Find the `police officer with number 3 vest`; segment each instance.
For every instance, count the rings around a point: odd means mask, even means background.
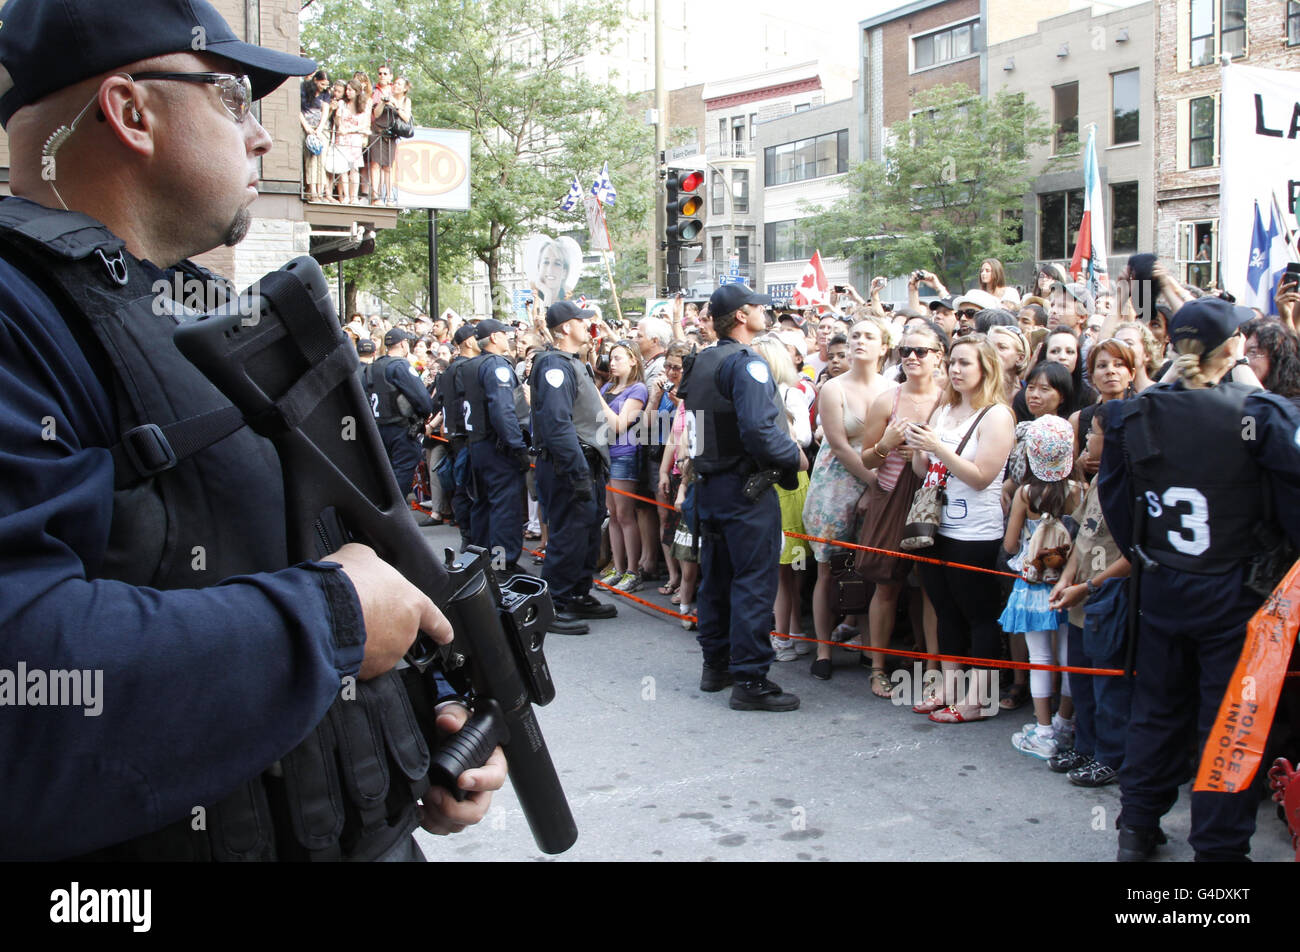
[[[504,575],[519,573],[518,560],[522,551],[525,486],[525,475],[530,466],[525,440],[516,392],[521,386],[507,357],[509,326],[488,317],[477,324],[476,335],[482,354],[467,364],[462,379],[465,389],[463,424],[469,441],[475,491],[472,513],[473,543],[488,546],[493,564]]]
[[[807,460],[787,430],[781,402],[766,361],[746,345],[766,329],[765,308],[772,300],[742,285],[724,285],[712,294],[708,307],[719,344],[698,354],[683,379],[681,393],[686,405],[692,463],[701,480],[696,497],[702,545],[698,609],[698,639],[704,655],[700,690],[714,693],[734,683],[730,706],[737,710],[792,711],[799,707],[799,697],[785,692],[765,677],[774,658],[769,637],[773,627],[772,594],[777,589],[779,558],[783,543],[779,502],[772,485],[779,473],[782,486],[795,487],[798,470],[807,469]]]
[[[535,357],[530,381],[534,444],[538,451],[537,488],[547,516],[549,535],[542,576],[548,584],[557,615],[553,632],[580,635],[588,630],[583,619],[616,617],[617,611],[614,605],[602,603],[589,593],[600,553],[602,523],[605,517],[605,481],[609,468],[607,419],[613,415],[601,397],[589,366],[581,357],[590,340],[587,323],[596,313],[566,301],[549,306],[545,316],[556,345]]]
[[[1300,544],[1300,414],[1284,399],[1259,389],[1226,381],[1224,376],[1244,358],[1240,327],[1254,312],[1216,297],[1204,297],[1185,304],[1169,319],[1169,336],[1178,354],[1179,381],[1150,388],[1134,399],[1104,404],[1105,443],[1099,474],[1103,514],[1115,538],[1140,576],[1140,623],[1137,633],[1134,693],[1124,763],[1119,776],[1122,807],[1117,860],[1136,861],[1148,858],[1165,839],[1159,825],[1189,773],[1188,744],[1194,735],[1199,758],[1242,651],[1248,621],[1294,560],[1285,543]],[[1252,789],[1240,792],[1193,792],[1189,841],[1200,861],[1245,861],[1260,799],[1261,770]]]

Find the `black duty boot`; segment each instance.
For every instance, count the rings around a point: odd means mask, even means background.
[[[1119,827],[1117,862],[1140,862],[1151,858],[1158,846],[1167,843],[1167,838],[1159,827],[1149,828],[1141,828],[1126,826]]]
[[[714,693],[720,691],[734,683],[734,677],[726,667],[719,668],[713,667],[706,662],[703,666],[700,684],[700,691],[708,693]]]
[[[730,701],[730,707],[735,710],[790,711],[796,710],[800,703],[799,698],[795,695],[783,692],[781,688],[773,682],[764,677],[759,679],[747,681],[739,681],[735,683]]]
[[[590,632],[589,626],[579,618],[565,611],[556,611],[554,621],[546,628],[549,633],[568,635],[584,635]]]
[[[590,594],[586,594],[575,598],[568,599],[563,606],[564,611],[580,618],[595,619],[605,619],[617,617],[618,612],[616,606],[601,602]]]

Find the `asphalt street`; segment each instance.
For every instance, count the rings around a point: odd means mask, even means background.
[[[580,830],[576,845],[556,858],[539,852],[508,782],[482,825],[448,839],[417,834],[429,859],[543,861],[1112,861],[1115,857],[1119,786],[1083,790],[1011,746],[1010,736],[1032,717],[1029,707],[974,724],[941,725],[872,694],[855,650],[835,649],[833,679],[826,683],[810,677],[807,659],[773,665],[770,678],[801,697],[801,708],[793,713],[738,712],[728,709],[729,689],[713,695],[699,692],[700,654],[694,636],[672,619],[601,590],[598,596],[619,605],[618,618],[594,622],[587,636],[547,635],[545,648],[558,696],[537,714]],[[1251,855],[1257,861],[1293,861],[1295,854],[1271,801],[1261,804]],[[1191,861],[1188,785],[1162,826],[1171,841],[1156,854],[1160,861]],[[454,528],[425,529],[438,550],[458,539]],[[652,586],[638,595],[668,608]]]

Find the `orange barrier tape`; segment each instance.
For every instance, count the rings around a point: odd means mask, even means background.
[[[1196,792],[1236,793],[1248,787],[1258,770],[1279,699],[1287,666],[1300,629],[1300,617],[1295,608],[1300,595],[1300,565],[1298,561],[1249,622],[1244,646],[1203,749],[1194,788]]]

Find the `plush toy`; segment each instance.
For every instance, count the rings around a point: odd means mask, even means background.
[[[1068,559],[1071,547],[1068,543],[1051,548],[1041,550],[1024,566],[1023,575],[1026,581],[1053,584],[1060,579],[1062,570]]]

